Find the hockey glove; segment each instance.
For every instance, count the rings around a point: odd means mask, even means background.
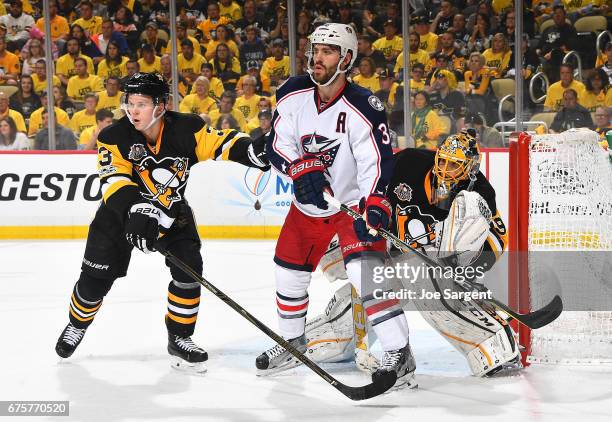
[[[385,196],[380,194],[372,194],[366,199],[362,198],[358,209],[365,218],[354,220],[353,225],[358,238],[364,242],[374,242],[382,239],[378,233],[375,237],[369,232],[370,228],[375,229],[388,229],[391,213],[391,205]]]
[[[125,226],[125,234],[128,242],[145,253],[149,253],[155,251],[154,244],[159,236],[159,223],[161,216],[161,211],[154,206],[148,203],[138,203],[133,205],[128,213],[128,217]]]
[[[266,136],[265,135],[253,140],[249,146],[247,151],[249,160],[252,163],[263,171],[268,171],[270,168],[270,164],[266,152]]]
[[[330,184],[326,179],[324,175],[325,166],[319,158],[313,155],[305,155],[302,159],[294,160],[287,170],[287,174],[293,179],[295,197],[297,201],[303,204],[312,204],[323,210],[328,209],[328,205],[323,196],[323,192],[325,188],[330,188]]]

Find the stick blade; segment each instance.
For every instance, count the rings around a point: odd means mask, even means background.
[[[522,322],[530,328],[533,329],[537,329],[545,326],[549,324],[559,317],[563,310],[563,304],[561,299],[557,294],[551,302],[544,307],[538,310],[524,316]]]
[[[358,401],[372,398],[381,395],[393,387],[397,380],[397,376],[395,372],[390,372],[378,378],[377,381],[361,387],[338,386],[342,393],[352,400]]]

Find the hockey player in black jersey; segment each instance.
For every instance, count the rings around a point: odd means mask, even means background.
[[[64,359],[72,355],[101,306],[103,299],[117,278],[125,277],[133,247],[147,253],[163,247],[201,274],[203,265],[200,250],[201,244],[192,212],[184,196],[191,167],[199,162],[207,160],[231,160],[247,166],[268,169],[263,142],[253,141],[245,134],[234,130],[214,130],[196,115],[168,111],[169,89],[162,76],[156,73],[137,73],[126,82],[123,108],[127,115],[100,132],[97,143],[98,170],[103,200],[90,226],[80,276],[73,289],[69,310],[70,321],[58,339],[55,352]],[[200,373],[206,371],[203,362],[207,360],[207,353],[192,341],[200,302],[200,285],[183,274],[181,270],[167,262],[172,279],[168,287],[168,311],[165,317],[168,334],[168,352],[175,357],[174,368],[185,368]]]

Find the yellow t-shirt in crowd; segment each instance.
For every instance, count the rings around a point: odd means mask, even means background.
[[[260,127],[259,117],[257,116],[253,117],[255,118],[250,119],[247,123],[247,132],[245,133],[250,133],[255,129],[259,127]]]
[[[98,126],[94,125],[87,128],[82,131],[79,136],[79,144],[80,146],[84,146],[88,144]]]
[[[26,133],[27,131],[24,119],[21,113],[15,110],[9,108],[5,114],[4,115],[0,115],[0,118],[3,118],[7,116],[12,118],[14,120],[17,130],[17,131]]]
[[[216,109],[217,107],[216,102],[212,98],[208,96],[202,100],[198,96],[195,92],[184,97],[179,106],[179,111],[185,113],[190,113],[199,114],[204,113],[209,114],[211,110]]]
[[[220,16],[219,20],[214,21],[207,19],[199,23],[197,27],[203,34],[205,39],[212,40],[211,31],[216,30],[217,26],[222,25],[226,25],[232,22],[228,18],[224,16]]]
[[[513,0],[493,0],[491,4],[492,7],[495,12],[495,15],[500,16],[510,10],[513,9]]]
[[[92,16],[92,19],[86,20],[83,18],[76,19],[73,23],[73,25],[77,25],[81,26],[84,30],[88,32],[90,36],[95,35],[101,33],[101,26],[103,19],[99,16]]]
[[[217,46],[221,43],[220,41],[212,40],[206,44],[206,48],[205,57],[207,60],[211,60],[214,56],[216,51]],[[239,59],[239,50],[237,44],[232,40],[227,41],[229,42],[224,42],[227,46],[231,52],[234,57]]]
[[[56,63],[56,74],[60,74],[64,75],[68,78],[76,74],[74,60],[69,54],[66,54],[60,57],[59,57]],[[81,57],[85,59],[87,63],[87,70],[89,74],[94,74],[94,69],[93,62],[91,58],[82,54],[78,57]]]
[[[583,98],[586,89],[583,83],[573,79],[569,86],[565,88],[561,85],[561,81],[554,83],[549,86],[544,104],[544,107],[550,109],[554,111],[559,111],[562,106],[563,102],[563,94],[566,89],[573,89],[577,92],[578,96],[578,102],[581,106]]]
[[[411,95],[413,95],[420,91],[424,90],[425,86],[425,80],[418,81],[418,82],[411,78],[410,81],[410,87]]]
[[[192,42],[191,43],[193,47],[194,51],[194,55],[195,53],[199,54],[202,54],[201,47],[199,43],[195,38],[191,36],[187,36],[187,39]],[[163,54],[170,54],[172,51],[172,46],[169,42],[163,50]],[[180,41],[177,38],[177,45],[178,51],[181,51]]]
[[[246,77],[251,76],[247,74],[241,76],[237,83],[235,88],[237,92],[243,90],[243,84]],[[261,80],[262,92],[265,93],[269,93],[270,91],[270,83],[269,79],[264,79],[266,80]]]
[[[603,0],[562,0],[563,5],[565,9],[566,13],[571,13],[575,12],[592,4],[594,8],[601,6]]]
[[[247,124],[242,112],[234,108],[233,107],[230,114],[237,122],[239,126],[241,132],[245,132]],[[211,120],[211,127],[215,127],[221,115],[222,114],[218,108],[212,109],[208,115]]]
[[[67,89],[67,95],[73,99],[77,101],[83,101],[85,94],[90,93],[96,93],[103,90],[103,82],[101,78],[95,75],[90,75],[85,78],[81,78],[77,75],[71,77],[68,82]]]
[[[2,75],[11,73],[19,75],[20,73],[20,61],[18,56],[8,51],[5,51],[3,56],[0,56],[0,72]]]
[[[494,53],[490,47],[483,52],[483,56],[485,60],[485,66],[490,68],[493,72],[493,76],[497,78],[502,77],[505,72],[508,68],[510,62],[511,54],[512,54],[510,50],[504,53],[502,52]]]
[[[243,95],[238,97],[234,105],[234,109],[240,110],[247,121],[257,116],[259,111],[257,105],[261,97],[255,93],[252,97],[248,99]]]
[[[39,78],[37,74],[33,73],[31,76],[33,80],[34,90],[37,95],[40,95],[44,90],[45,92],[47,85],[47,80],[41,81]],[[53,75],[52,81],[53,85],[58,87],[62,84],[61,83],[60,79],[55,75]]]
[[[138,61],[140,72],[144,72],[148,73],[155,72],[161,73],[161,60],[159,56],[155,56],[154,59],[153,63],[150,64],[145,61],[144,58],[140,58]]]
[[[177,59],[178,63],[178,68],[179,72],[192,72],[196,74],[200,74],[202,64],[206,63],[205,58],[199,54],[194,54],[191,60],[187,60],[183,55],[184,54],[179,54]]]
[[[370,77],[365,77],[361,74],[352,77],[353,82],[360,86],[369,89],[373,94],[380,89],[380,80],[379,75],[375,74]]]
[[[432,53],[436,50],[437,46],[438,39],[438,35],[434,33],[430,32],[424,35],[420,35],[420,43],[419,48],[424,50],[428,52],[428,53]]]
[[[105,81],[107,78],[112,76],[120,79],[128,75],[126,65],[128,61],[128,57],[122,57],[120,64],[112,63],[109,65],[105,59],[98,64],[98,68],[97,75]]]
[[[411,69],[415,63],[421,63],[425,68],[425,73],[429,72],[430,64],[430,57],[426,50],[418,49],[416,53],[411,52],[409,57]],[[394,68],[394,73],[397,77],[398,72],[403,68],[404,55],[402,51],[397,58]]]
[[[224,87],[222,81],[218,78],[213,76],[210,80],[209,92],[209,96],[215,99],[220,99],[221,96],[224,90]]]
[[[234,1],[232,1],[229,6],[225,6],[220,2],[218,3],[219,7],[220,16],[231,20],[236,21],[242,18],[242,11],[241,6]]]
[[[84,109],[77,112],[73,115],[69,122],[68,127],[70,129],[77,134],[79,134],[84,130],[90,127],[96,126],[97,122],[96,121],[95,112],[92,114],[87,114],[87,110]]]
[[[262,82],[265,78],[270,79],[277,78],[281,78],[285,79],[289,76],[290,66],[290,60],[288,56],[284,56],[279,62],[273,57],[268,57],[264,62],[260,71]]]
[[[432,110],[427,113],[423,126],[420,126],[421,118],[416,117],[412,129],[412,134],[415,140],[415,148],[437,149],[438,137],[444,132],[445,128],[444,124],[435,111]],[[419,133],[414,132],[418,129]]]
[[[121,107],[121,98],[124,92],[119,91],[114,97],[110,97],[105,89],[97,93],[98,98],[98,102],[96,106],[96,110],[104,109],[108,109],[109,111],[113,111]]]
[[[591,112],[595,112],[597,107],[612,107],[612,88],[608,88],[607,92],[602,91],[597,95],[591,91],[587,91],[586,88],[580,103],[580,104]]]
[[[401,37],[396,35],[390,41],[385,37],[380,38],[373,43],[372,46],[373,49],[381,51],[385,57],[387,57],[393,54],[398,55],[403,49],[403,40]]]
[[[42,115],[45,108],[41,107],[36,110],[30,115],[29,125],[28,136],[34,136],[43,126],[43,120]],[[63,110],[58,107],[54,107],[57,123],[63,126],[68,126],[70,119],[67,113]]]
[[[69,34],[70,28],[67,19],[59,15],[57,15],[50,21],[52,41],[56,41],[60,36]],[[36,25],[39,30],[44,33],[45,21],[42,17],[37,20]]]

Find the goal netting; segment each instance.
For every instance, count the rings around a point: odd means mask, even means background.
[[[519,171],[524,182],[518,185],[517,197],[528,195],[519,208],[519,219],[527,220],[522,225],[522,245],[527,247],[527,256],[522,261],[528,266],[518,284],[531,310],[543,307],[557,293],[564,301],[564,311],[556,321],[542,329],[530,331],[521,341],[527,349],[527,361],[531,363],[556,363],[579,364],[612,363],[612,261],[612,167],[608,154],[598,143],[598,133],[585,129],[568,131],[561,134],[524,136],[519,141]]]

